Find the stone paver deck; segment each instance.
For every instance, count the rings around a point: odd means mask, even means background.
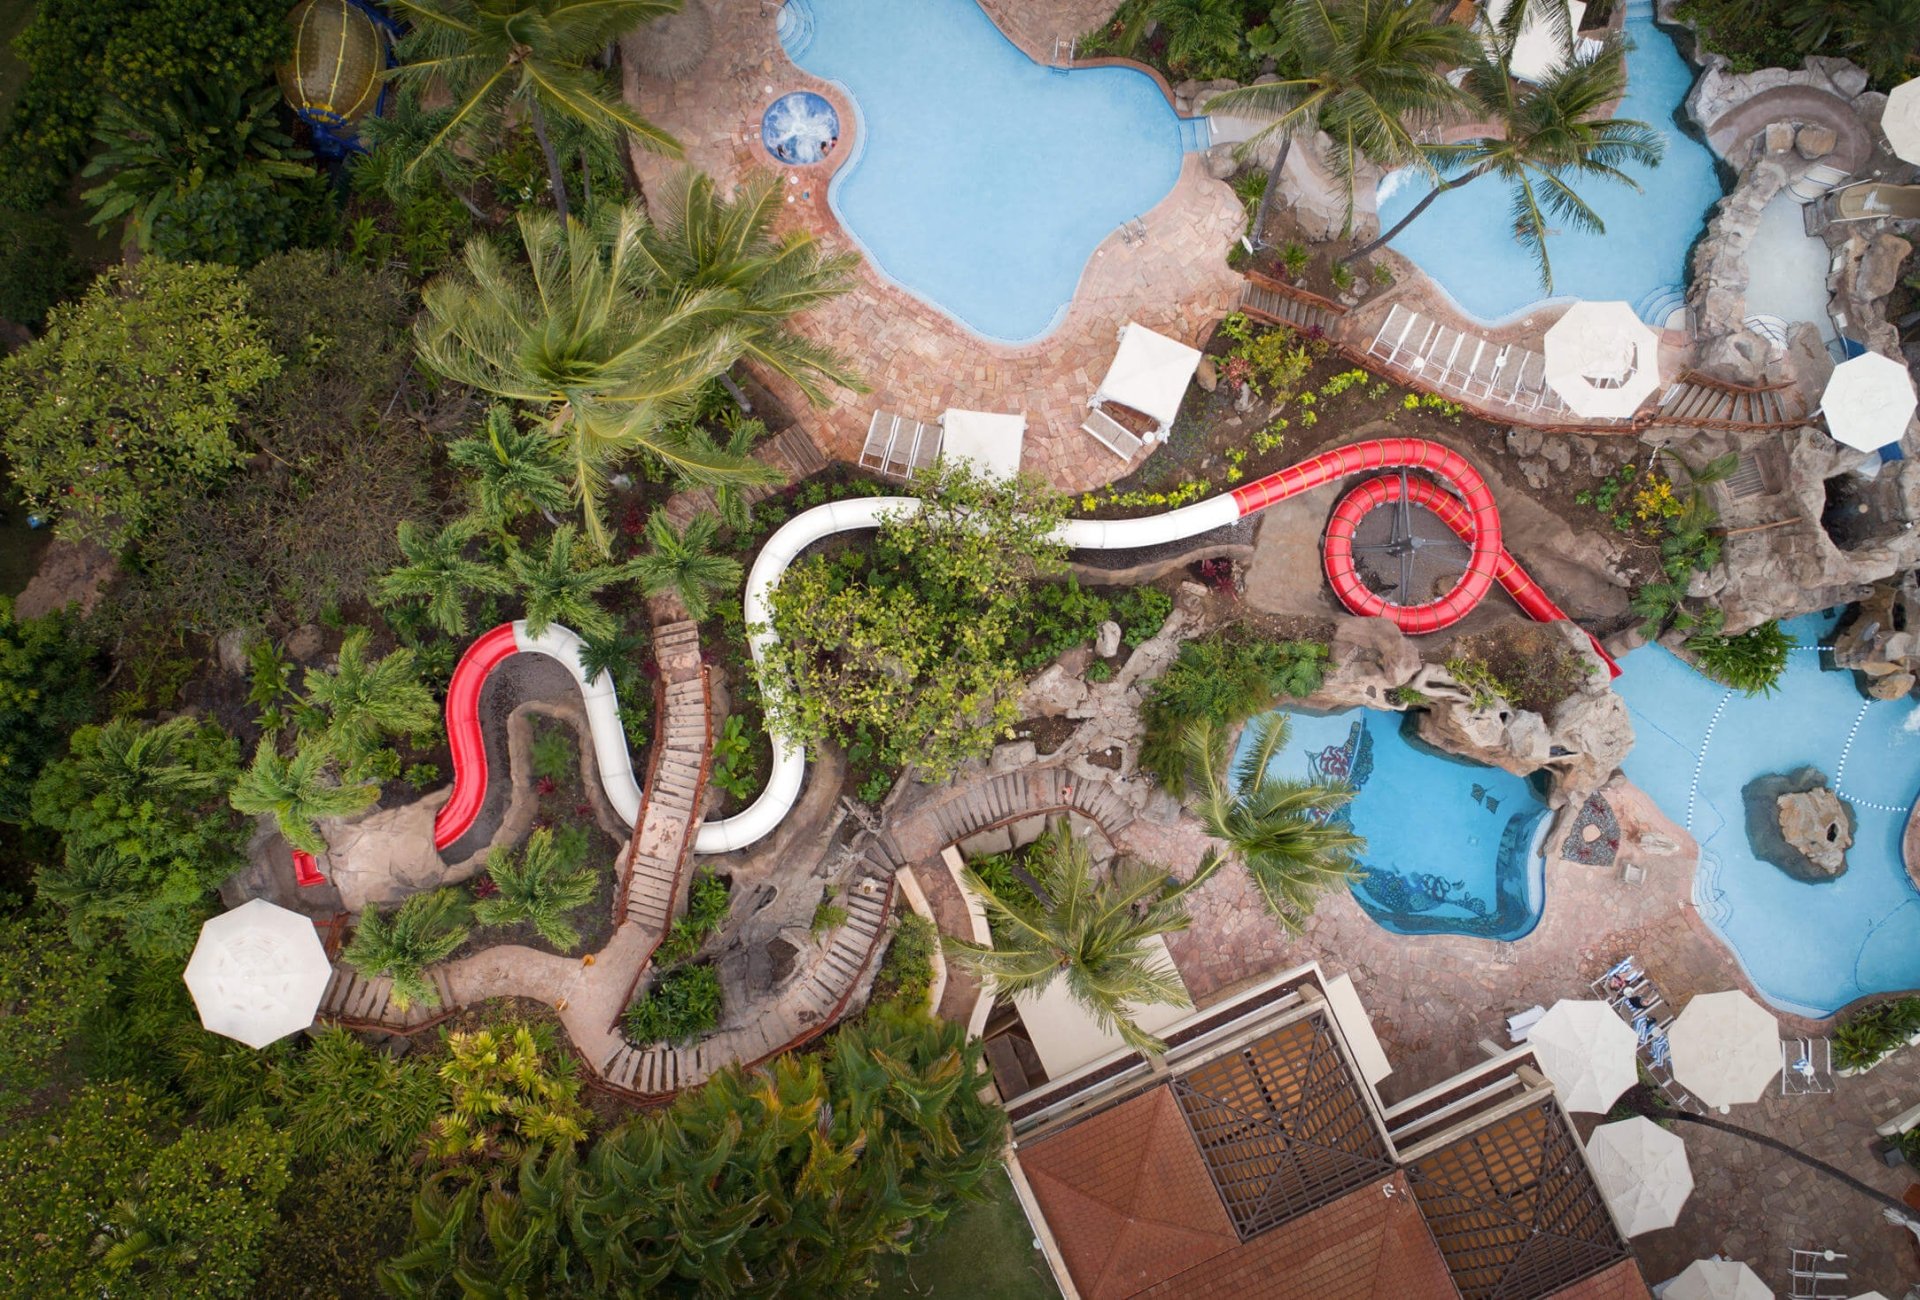
[[[800,333],[843,351],[872,390],[867,394],[836,392],[828,409],[808,411],[801,395],[775,376],[759,376],[805,422],[824,451],[840,460],[857,461],[872,410],[887,409],[929,422],[949,408],[1027,412],[1029,422],[1022,468],[1072,491],[1121,477],[1129,465],[1080,430],[1089,399],[1112,358],[1120,328],[1130,319],[1197,345],[1237,300],[1241,280],[1225,264],[1225,253],[1244,228],[1244,212],[1228,186],[1209,177],[1199,156],[1189,155],[1173,192],[1146,215],[1147,241],[1127,246],[1115,232],[1094,254],[1063,324],[1035,344],[1011,346],[987,340],[887,281],[863,260],[852,292],[796,321]],[[809,167],[783,167],[791,227],[814,231],[829,249],[859,251],[828,206],[826,185],[833,171],[855,153],[856,116],[841,89],[805,74],[787,59],[775,35],[775,7],[738,2],[714,7],[713,47],[698,70],[675,80],[643,77],[627,62],[626,99],[683,143],[687,162],[713,175],[722,187],[776,165],[759,143],[759,118],[772,99],[796,89],[812,89],[835,103],[842,122],[842,142],[826,162]],[[1029,53],[1044,61],[1056,35],[1081,33],[1102,17],[1107,6],[1078,0],[1025,4],[1002,0],[987,7]],[[633,158],[644,191],[681,164],[639,152]]]

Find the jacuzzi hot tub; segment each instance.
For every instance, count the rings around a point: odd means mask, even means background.
[[[823,161],[838,142],[840,127],[837,111],[827,99],[811,91],[796,91],[782,96],[770,105],[763,116],[762,137],[764,146],[777,161],[789,165],[807,165]]]

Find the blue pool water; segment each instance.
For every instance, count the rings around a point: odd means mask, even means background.
[[[1275,776],[1299,778],[1339,777],[1359,790],[1347,811],[1354,829],[1368,840],[1361,875],[1351,886],[1356,902],[1385,928],[1401,934],[1459,933],[1500,940],[1515,940],[1533,930],[1544,902],[1538,842],[1546,827],[1547,811],[1526,780],[1494,769],[1442,756],[1404,738],[1398,714],[1352,710],[1326,715],[1288,711],[1292,739],[1270,769]]]
[[[1124,223],[1145,214],[1170,192],[1180,172],[1185,132],[1164,95],[1149,76],[1119,67],[1056,72],[1035,63],[1005,38],[973,0],[788,0],[780,21],[781,41],[797,66],[841,85],[857,107],[856,153],[831,182],[829,199],[840,220],[883,274],[981,335],[1017,343],[1043,336],[1059,322],[1097,245]]]
[[[1701,844],[1701,859],[1693,891],[1702,916],[1737,954],[1757,990],[1780,1008],[1821,1017],[1866,994],[1920,987],[1920,899],[1902,867],[1900,840],[1908,809],[1920,788],[1920,706],[1913,701],[1879,702],[1862,699],[1849,672],[1821,672],[1816,649],[1836,625],[1834,615],[1815,615],[1788,624],[1801,643],[1775,696],[1752,700],[1700,676],[1664,650],[1649,647],[1630,654],[1616,688],[1630,707],[1637,740],[1623,771]],[[1742,790],[1754,778],[1810,765],[1819,769],[1855,810],[1858,826],[1846,873],[1834,881],[1804,885],[1754,856],[1747,840]]]
[[[1681,300],[1686,280],[1686,257],[1712,205],[1724,195],[1712,153],[1674,120],[1695,76],[1670,37],[1654,24],[1648,0],[1635,0],[1627,19],[1629,88],[1616,116],[1640,120],[1663,132],[1666,140],[1665,160],[1656,168],[1624,166],[1642,190],[1607,181],[1577,180],[1572,183],[1606,225],[1602,236],[1565,231],[1546,240],[1553,273],[1552,297],[1628,301],[1651,323],[1661,324]],[[1440,284],[1463,310],[1486,323],[1508,318],[1547,298],[1531,253],[1513,238],[1509,186],[1489,175],[1441,197],[1390,244]],[[1404,215],[1429,188],[1416,174],[1401,171],[1382,182],[1379,208],[1383,230]]]

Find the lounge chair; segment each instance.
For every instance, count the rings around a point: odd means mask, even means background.
[[[1512,350],[1510,345],[1503,345],[1486,357],[1465,386],[1465,390],[1471,395],[1482,398],[1491,397],[1500,381]]]
[[[1458,345],[1461,335],[1448,327],[1440,326],[1430,338],[1410,366],[1424,378],[1435,372],[1444,372],[1445,360]]]
[[[1376,334],[1368,349],[1368,355],[1384,360],[1390,366],[1409,333],[1419,318],[1417,314],[1408,310],[1396,303],[1391,305],[1389,314]]]
[[[1832,191],[1823,202],[1827,205],[1831,221],[1850,221],[1886,218],[1920,220],[1920,185],[1901,186],[1875,182],[1867,182]]]

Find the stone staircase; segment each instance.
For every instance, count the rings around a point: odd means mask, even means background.
[[[896,837],[909,860],[923,860],[977,832],[1028,817],[1063,811],[1077,812],[1097,823],[1112,838],[1134,820],[1135,811],[1111,785],[1079,778],[1065,768],[1049,767],[1012,772],[975,783],[953,798],[928,808],[916,819],[921,825],[901,828]]]
[[[798,423],[761,442],[752,452],[752,458],[780,470],[787,483],[802,481],[824,470],[830,463],[807,430]],[[697,514],[714,511],[715,505],[712,489],[703,488],[676,493],[661,509],[677,528],[682,528]],[[780,490],[784,483],[744,488],[739,495],[751,506]]]
[[[1329,333],[1343,312],[1337,305],[1304,291],[1292,290],[1273,281],[1248,277],[1243,288],[1241,308],[1250,315],[1287,327],[1299,333]]]
[[[428,971],[428,977],[439,995],[439,1004],[431,1007],[417,1000],[403,1013],[394,1006],[391,998],[392,981],[386,978],[368,979],[343,962],[336,961],[332,978],[322,998],[316,1018],[346,1027],[408,1032],[428,1026],[450,1016],[458,1007],[444,965]]]
[[[666,933],[678,908],[682,879],[704,793],[711,737],[707,676],[702,664],[696,624],[685,620],[656,627],[653,640],[664,702],[651,768],[633,838],[628,876],[623,886],[624,920],[640,925],[658,942]]]

